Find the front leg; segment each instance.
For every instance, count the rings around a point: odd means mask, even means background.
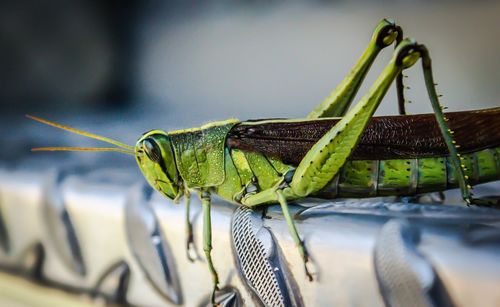
[[[219,282],[218,275],[213,264],[211,253],[212,248],[211,217],[211,197],[210,192],[206,190],[202,190],[200,193],[200,197],[202,205],[203,217],[203,248],[209,268],[210,272],[212,276],[213,288],[211,296],[211,303],[215,306],[215,293],[218,289],[218,284]]]
[[[190,192],[186,187],[185,196],[185,207],[186,211],[185,214],[186,236],[186,253],[187,257],[190,262],[194,262],[197,258],[196,251],[194,244],[193,227],[191,222],[190,215],[191,196]]]

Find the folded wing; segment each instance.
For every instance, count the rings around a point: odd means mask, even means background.
[[[448,150],[439,130],[434,114],[421,114],[417,115],[373,117],[351,157],[351,160],[371,160],[402,159],[444,156],[448,155]],[[228,135],[226,144],[230,148],[234,148],[261,153],[267,156],[275,157],[288,164],[298,165],[311,146],[327,131],[338,122],[338,118],[312,120],[261,120],[244,122],[232,128]],[[459,152],[466,153],[500,146],[500,108],[491,109],[445,113],[450,127],[454,132],[454,140],[460,145]]]

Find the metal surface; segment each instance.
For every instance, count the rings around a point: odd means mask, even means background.
[[[54,249],[59,255],[65,265],[71,270],[82,276],[86,274],[85,265],[82,257],[81,250],[71,217],[68,212],[66,206],[62,193],[63,189],[59,186],[69,172],[61,171],[59,172],[50,172],[44,182],[43,191],[43,199],[42,212],[49,236],[55,239],[50,242],[54,244]]]
[[[374,251],[374,263],[380,290],[386,304],[390,306],[412,306],[416,307],[421,306],[454,306],[449,299],[446,291],[442,286],[438,275],[434,270],[431,263],[416,249],[419,239],[419,233],[417,229],[411,227],[409,223],[403,220],[390,220],[381,229]]]
[[[283,256],[270,230],[263,226],[262,216],[248,208],[244,207],[240,207],[235,211],[231,230],[236,261],[241,272],[248,286],[257,297],[261,303],[267,306],[302,306],[300,294],[297,288],[293,277],[287,269],[286,265],[283,265]]]
[[[385,202],[379,199],[360,200],[343,200],[328,202],[307,200],[291,207],[312,259],[315,281],[307,282],[299,254],[289,234],[279,206],[271,206],[265,211],[252,211],[216,200],[213,207],[213,259],[221,279],[221,290],[216,299],[224,306],[398,306],[410,299],[416,306],[498,306],[500,277],[500,211],[486,208]],[[33,168],[28,166],[0,170],[0,205],[1,219],[0,276],[19,276],[29,280],[39,287],[59,289],[87,302],[140,306],[207,306],[211,289],[210,278],[202,250],[201,204],[192,196],[192,216],[195,248],[199,258],[192,263],[186,258],[185,209],[182,203],[175,204],[144,187],[144,181],[135,169],[98,165],[76,171],[70,167],[58,172],[42,165]],[[14,293],[9,297],[0,295],[0,305],[17,300]],[[31,288],[20,282],[23,295],[30,295]],[[498,183],[493,183],[486,191],[493,192],[498,189]],[[42,306],[31,299],[29,306]],[[50,295],[60,296],[57,291]]]
[[[153,190],[149,186],[139,185],[133,189],[125,207],[125,228],[127,235],[128,243],[136,261],[140,266],[153,287],[162,295],[173,304],[178,305],[182,303],[182,294],[178,278],[175,262],[164,234],[159,227],[157,219],[154,212],[149,203]]]

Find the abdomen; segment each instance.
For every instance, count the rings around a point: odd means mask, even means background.
[[[402,195],[412,195],[430,192],[441,191],[458,187],[455,172],[450,159],[446,157],[428,157],[430,158],[378,160],[358,160],[348,161],[337,176],[324,188],[316,196],[324,198],[347,197],[368,197]],[[462,155],[464,158],[463,162],[467,168],[466,172],[470,184],[477,184],[491,181],[500,180],[500,147],[496,147]]]
[[[378,160],[349,160],[337,175],[322,190],[310,196],[331,199],[341,197],[352,197],[357,198],[383,196],[412,195],[423,193],[446,190],[459,187],[451,161],[446,157],[427,157],[425,158]],[[226,148],[225,153],[225,174],[226,178],[223,184],[215,188],[217,194],[228,201],[239,202],[235,197],[246,189],[256,193],[274,187],[288,170],[293,170],[294,166],[285,164],[274,158],[258,153]],[[469,184],[475,184],[500,180],[500,147],[487,149],[461,155],[465,158],[462,161],[467,169],[466,174],[469,178]]]

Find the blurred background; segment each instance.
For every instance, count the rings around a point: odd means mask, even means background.
[[[156,192],[155,212],[148,208],[123,214],[150,201],[131,188],[132,184],[145,182],[132,157],[113,153],[32,153],[29,148],[43,146],[106,146],[97,142],[28,120],[23,114],[32,114],[133,144],[143,132],[153,129],[166,130],[200,126],[210,121],[231,118],[301,118],[310,112],[346,75],[364,50],[377,23],[384,17],[392,18],[404,29],[404,33],[427,45],[434,63],[434,75],[443,104],[453,111],[494,107],[500,106],[500,1],[433,1],[429,0],[335,1],[258,1],[46,0],[0,0],[0,177],[0,267],[10,261],[23,268],[32,264],[34,280],[54,281],[81,290],[110,288],[108,281],[128,274],[112,271],[113,265],[123,260],[132,277],[129,288],[116,287],[118,301],[124,297],[134,305],[157,306],[165,303],[164,271],[171,271],[158,251],[158,228],[168,235],[185,286],[189,282],[191,301],[205,301],[210,278],[204,262],[189,263],[184,254],[183,206],[171,206]],[[442,272],[453,298],[467,306],[494,306],[483,302],[498,302],[498,227],[487,228],[486,224],[462,223],[461,216],[475,211],[459,211],[456,221],[432,207],[429,212],[422,210],[423,255],[435,255],[437,272]],[[316,248],[330,248],[331,253],[311,251],[315,261],[323,259],[334,275],[324,277],[325,288],[338,290],[330,296],[341,306],[383,305],[376,284],[375,273],[372,249],[380,228],[391,215],[398,217],[404,210],[377,205],[367,216],[364,202],[358,217],[333,216],[322,224],[310,219],[310,232],[333,228],[329,235],[304,236],[318,239]],[[214,258],[218,269],[230,268],[236,261],[229,238],[233,209],[220,204],[214,207]],[[414,102],[407,106],[410,113],[431,112],[419,65],[406,72],[407,98]],[[17,306],[7,299],[13,296],[34,300],[34,305],[55,306],[38,300],[34,294],[9,281],[0,268],[0,285],[0,306]],[[365,93],[390,58],[393,48],[387,48],[376,61],[358,95]],[[282,220],[266,220],[276,231],[284,250],[293,247]],[[398,114],[396,94],[393,87],[376,114]],[[302,286],[306,279],[299,278],[305,299],[329,299],[315,286]],[[286,260],[297,275],[303,273],[297,253],[287,253]],[[224,284],[236,285],[250,299],[239,277],[232,271],[233,284],[221,276]],[[417,258],[408,257],[427,273],[428,265]],[[485,216],[498,224],[497,212],[485,211]],[[499,194],[497,184],[484,191],[483,195]],[[427,280],[439,283],[438,275],[424,275]],[[412,243],[407,245],[411,253],[394,255],[413,255],[416,248]],[[407,217],[415,218],[415,211],[409,208]],[[145,272],[153,276],[154,282],[148,283]],[[451,198],[451,202],[460,198],[456,190]],[[422,282],[426,291],[439,294]],[[448,219],[457,224],[448,229]]]
[[[410,36],[427,45],[431,53],[439,93],[443,94],[443,104],[454,110],[494,107],[499,105],[500,53],[500,1],[177,1],[24,0],[0,2],[0,126],[2,138],[10,146],[0,154],[2,160],[15,160],[30,147],[45,145],[87,145],[95,142],[69,137],[59,139],[65,133],[29,121],[22,116],[27,112],[119,138],[131,144],[143,132],[154,128],[167,129],[195,126],[214,120],[235,117],[240,119],[278,117],[298,118],[306,114],[329,93],[348,72],[365,47],[377,22],[384,17],[394,18],[403,28],[406,36]],[[410,113],[431,112],[419,68],[409,71],[407,98],[414,102],[408,107]],[[390,57],[392,49],[388,48],[375,63],[360,94],[366,91]],[[377,114],[397,114],[396,96],[392,89]]]

